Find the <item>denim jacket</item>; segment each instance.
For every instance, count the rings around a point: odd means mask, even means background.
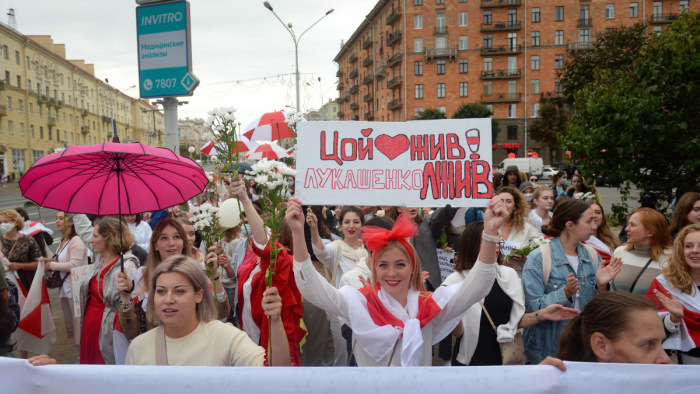
[[[573,268],[569,265],[560,239],[556,237],[550,243],[552,257],[551,272],[548,283],[544,284],[542,265],[542,255],[539,249],[530,253],[525,264],[522,276],[525,295],[526,312],[534,312],[553,304],[560,304],[566,307],[573,307],[574,297],[566,298],[564,289],[568,275],[573,272],[579,282],[580,305],[583,310],[587,302],[597,293],[595,276],[597,268],[601,261],[600,256],[591,257],[584,246],[580,242],[577,247],[577,252],[579,259],[578,273],[574,273]],[[525,329],[524,334],[525,355],[535,364],[539,363],[548,356],[554,356],[558,353],[560,336],[568,321],[544,321],[536,325]]]

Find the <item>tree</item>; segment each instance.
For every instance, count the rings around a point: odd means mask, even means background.
[[[618,187],[623,195],[628,195],[631,183],[641,190],[657,191],[660,199],[667,197],[664,193],[675,187],[679,194],[697,187],[700,164],[700,112],[698,108],[700,92],[700,15],[696,13],[685,14],[662,33],[650,36],[629,63],[619,68],[602,68],[593,72],[593,79],[573,93],[577,116],[572,116],[567,135],[560,136],[560,143],[571,151],[573,157],[584,158],[583,172],[588,175],[606,172],[608,183]],[[621,51],[635,43],[618,42]],[[603,49],[595,48],[594,53],[603,50],[611,54],[612,48],[607,46]],[[579,67],[574,63],[568,67]]]
[[[415,117],[414,119],[417,120],[443,119],[447,119],[445,113],[437,109],[433,108],[428,108],[423,111],[419,112]]]
[[[569,111],[560,100],[560,98],[551,98],[542,102],[539,114],[539,118],[532,123],[529,128],[529,132],[533,139],[553,149],[559,146],[558,135],[566,132],[568,124]]]
[[[458,109],[454,114],[452,118],[456,119],[463,118],[489,118],[493,116],[493,112],[484,105],[477,102],[472,102],[467,104],[461,105]],[[491,118],[492,130],[492,142],[495,142],[499,131],[499,122],[495,119]]]

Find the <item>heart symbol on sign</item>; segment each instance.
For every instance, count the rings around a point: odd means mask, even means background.
[[[404,135],[399,135],[392,137],[385,135],[381,135],[375,139],[375,144],[376,148],[380,151],[387,157],[391,160],[395,159],[397,157],[409,149],[409,139]]]
[[[368,128],[366,129],[362,129],[361,132],[364,137],[368,137],[372,132],[373,130],[372,128]]]

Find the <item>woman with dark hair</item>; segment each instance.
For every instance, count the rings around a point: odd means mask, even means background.
[[[601,256],[605,265],[611,260],[613,252],[619,245],[619,238],[613,234],[605,217],[605,214],[602,206],[595,200],[588,200],[587,202],[592,208],[594,217],[593,222],[597,227],[595,231],[585,243],[593,247]]]
[[[578,311],[554,303],[539,311],[525,314],[525,308],[522,283],[514,269],[497,264],[496,280],[488,295],[478,303],[471,306],[462,320],[463,335],[457,335],[452,358],[452,365],[502,365],[502,357],[499,343],[510,342],[514,340],[519,328],[529,327],[543,320],[567,320],[578,315]],[[441,286],[446,286],[463,281],[476,262],[480,251],[479,235],[483,230],[483,222],[479,221],[467,226],[463,232],[455,259],[455,272],[447,277]]]
[[[542,228],[544,234],[553,238],[549,244],[543,245],[528,255],[523,272],[523,281],[527,311],[531,312],[539,310],[552,304],[558,304],[575,309],[580,312],[585,310],[586,303],[596,294],[608,290],[608,285],[621,269],[622,261],[617,257],[608,265],[603,265],[600,256],[592,247],[583,244],[595,229],[592,210],[589,205],[580,200],[568,198],[559,202],[555,208],[551,222]],[[524,329],[525,354],[531,362],[538,363],[548,356],[553,356],[558,352],[559,337],[566,323],[549,321]]]
[[[549,186],[554,192],[555,203],[556,202],[567,196],[566,190],[566,181],[568,176],[566,172],[560,169],[556,174],[552,176],[552,182]]]
[[[679,199],[672,216],[669,230],[673,239],[681,229],[690,224],[696,224],[700,223],[700,193],[696,192],[687,192]]]
[[[578,316],[573,318],[563,331],[557,357],[565,361],[624,363],[653,364],[668,364],[670,360],[661,344],[665,338],[664,326],[658,316],[654,305],[640,296],[623,292],[605,292],[595,296],[588,302],[584,311]]]
[[[594,192],[594,189],[586,184],[584,178],[579,174],[574,174],[571,179],[571,185],[566,192],[568,197],[573,197],[580,192],[584,194],[590,192]]]
[[[622,270],[613,283],[615,290],[633,292],[639,295],[644,295],[654,279],[660,274],[663,267],[671,254],[672,239],[668,230],[668,224],[664,215],[654,209],[648,208],[639,208],[634,211],[628,220],[626,229],[627,235],[627,244],[619,247],[614,251],[613,256],[622,259]]]
[[[142,220],[142,213],[136,214],[130,214],[122,215],[127,224],[133,236],[134,236],[135,242],[137,244],[142,248],[147,251],[149,248],[149,244],[152,234],[152,230],[148,223]]]

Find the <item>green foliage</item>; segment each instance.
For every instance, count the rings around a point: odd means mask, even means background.
[[[571,118],[568,135],[561,135],[558,140],[571,151],[573,159],[583,159],[584,175],[591,176],[605,171],[609,184],[619,187],[623,198],[628,195],[630,183],[640,190],[656,191],[662,201],[668,190],[675,187],[679,195],[697,186],[700,163],[700,112],[697,105],[700,92],[700,19],[698,12],[682,15],[680,20],[672,24],[661,34],[641,37],[636,34],[638,27],[629,28],[632,33],[616,32],[616,40],[604,40],[605,46],[597,45],[590,57],[602,60],[617,53],[623,60],[598,63],[589,83],[567,80],[568,94],[573,95],[577,115]],[[580,69],[579,61],[591,68],[587,57],[575,57],[562,74],[568,78],[577,78],[581,75],[572,71]]]
[[[528,130],[533,139],[552,148],[558,147],[558,134],[565,133],[568,125],[569,110],[556,98],[552,98],[542,103],[539,113],[539,118],[532,123]]]
[[[423,111],[419,112],[415,117],[414,120],[421,120],[442,119],[446,119],[446,114],[441,111],[435,108],[428,108]]]
[[[492,116],[493,112],[484,105],[477,102],[472,102],[467,104],[461,105],[458,109],[454,114],[452,118],[456,119],[463,118],[488,118]],[[500,130],[500,126],[497,120],[492,118],[491,120],[492,126],[492,141],[496,142],[496,138]]]

